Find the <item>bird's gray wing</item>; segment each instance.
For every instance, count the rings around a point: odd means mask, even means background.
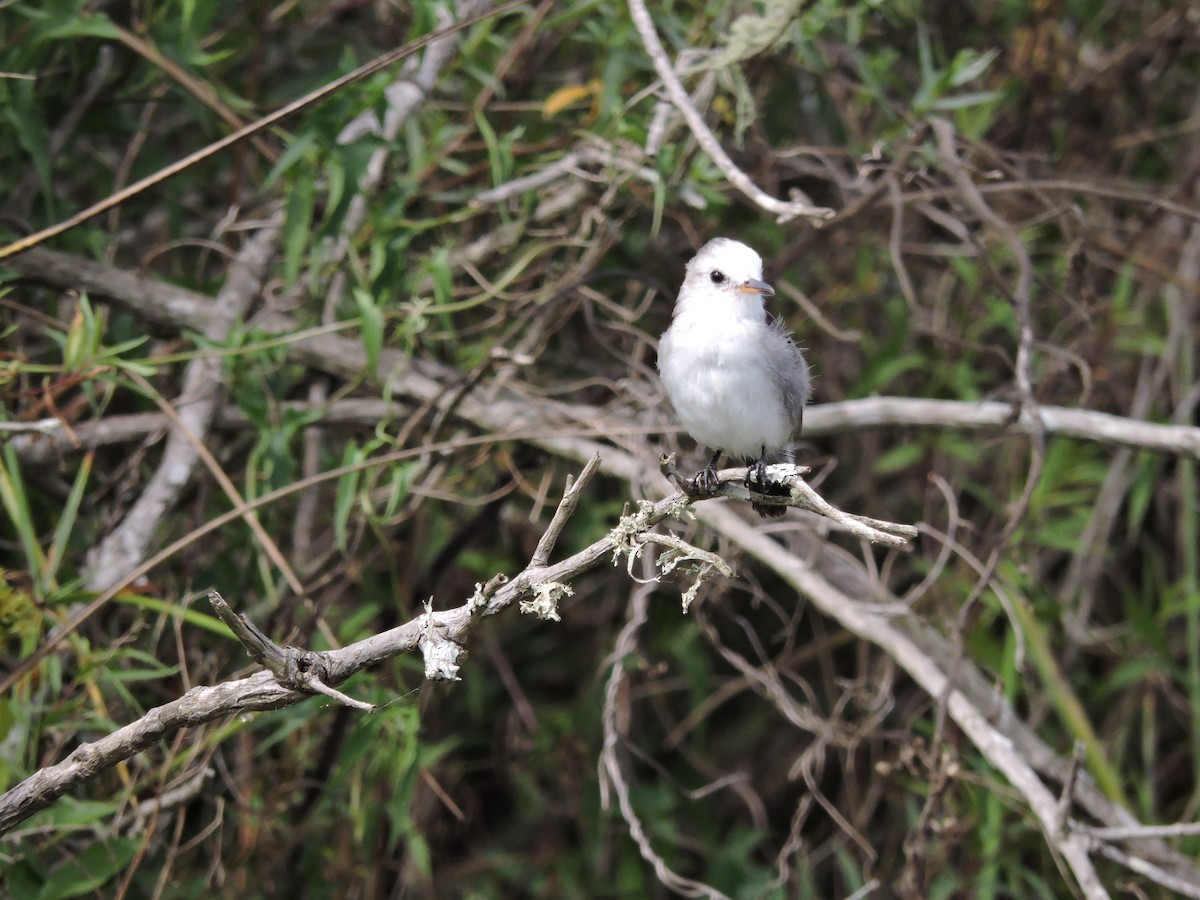
[[[804,407],[808,399],[811,387],[809,368],[801,350],[795,343],[785,324],[776,317],[770,324],[770,347],[767,355],[773,383],[782,398],[787,413],[792,423],[793,438],[798,437],[802,428]]]

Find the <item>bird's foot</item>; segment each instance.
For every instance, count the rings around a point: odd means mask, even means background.
[[[764,445],[761,455],[757,460],[747,458],[747,471],[744,482],[747,489],[763,496],[777,496],[786,495],[787,491],[781,489],[778,484],[769,486],[767,482],[767,471],[766,449]],[[752,509],[765,519],[782,517],[787,512],[787,506],[758,503],[751,500]]]
[[[713,495],[720,486],[720,480],[716,466],[719,460],[721,451],[719,449],[713,456],[706,467],[695,475],[690,484],[695,491]]]
[[[760,456],[757,460],[747,460],[747,470],[744,480],[744,484],[748,490],[755,491],[755,484],[759,493],[767,493],[766,486],[766,470],[767,466],[766,455],[766,448],[764,447]]]
[[[710,464],[695,475],[691,482],[692,487],[698,492],[709,494],[715,493],[720,485],[720,480],[716,467]]]

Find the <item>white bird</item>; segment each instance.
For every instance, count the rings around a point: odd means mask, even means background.
[[[799,433],[810,388],[809,367],[781,321],[768,319],[763,295],[774,295],[774,289],[762,279],[762,259],[752,248],[726,237],[709,241],[688,263],[670,326],[659,340],[658,369],[667,393],[685,430],[699,443],[716,451],[708,464],[692,481],[695,486],[711,492],[717,483],[716,466],[723,452],[756,466],[760,486],[767,460],[786,448]],[[762,517],[782,516],[787,507],[752,504]]]

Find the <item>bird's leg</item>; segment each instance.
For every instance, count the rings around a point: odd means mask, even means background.
[[[752,484],[756,482],[758,486],[758,492],[766,495],[766,448],[763,444],[758,460],[747,460],[748,466],[744,482],[747,489],[754,490]],[[750,478],[753,472],[754,478]]]
[[[710,494],[714,492],[720,483],[716,467],[723,450],[718,449],[713,455],[706,467],[693,478],[691,483],[694,489]]]

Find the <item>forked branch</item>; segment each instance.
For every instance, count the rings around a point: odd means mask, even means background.
[[[427,678],[455,681],[471,628],[482,616],[495,615],[517,602],[522,610],[550,620],[558,619],[557,602],[572,593],[569,582],[607,560],[614,563],[636,556],[647,542],[670,543],[662,571],[678,566],[696,576],[684,595],[686,609],[704,578],[732,573],[722,561],[674,536],[651,533],[665,518],[689,515],[692,504],[706,499],[680,491],[656,502],[641,501],[608,534],[560,562],[549,563],[555,543],[601,463],[598,456],[591,459],[567,489],[528,566],[512,578],[497,574],[456,608],[437,611],[431,601],[424,612],[402,625],[336,650],[320,651],[278,646],[214,591],[209,597],[221,618],[265,671],[219,685],[198,687],[95,742],[78,746],[62,762],[45,767],[0,796],[0,835],[52,803],[59,797],[179,729],[250,711],[273,709],[295,704],[315,692],[367,713],[375,708],[333,688],[367,666],[419,649],[425,657]],[[869,540],[902,545],[912,528],[846,514],[832,507],[801,481],[799,471],[786,467],[770,467],[767,475],[792,488],[793,496],[780,501],[823,514]],[[744,470],[723,471],[721,485],[715,496],[750,497],[740,481]]]

